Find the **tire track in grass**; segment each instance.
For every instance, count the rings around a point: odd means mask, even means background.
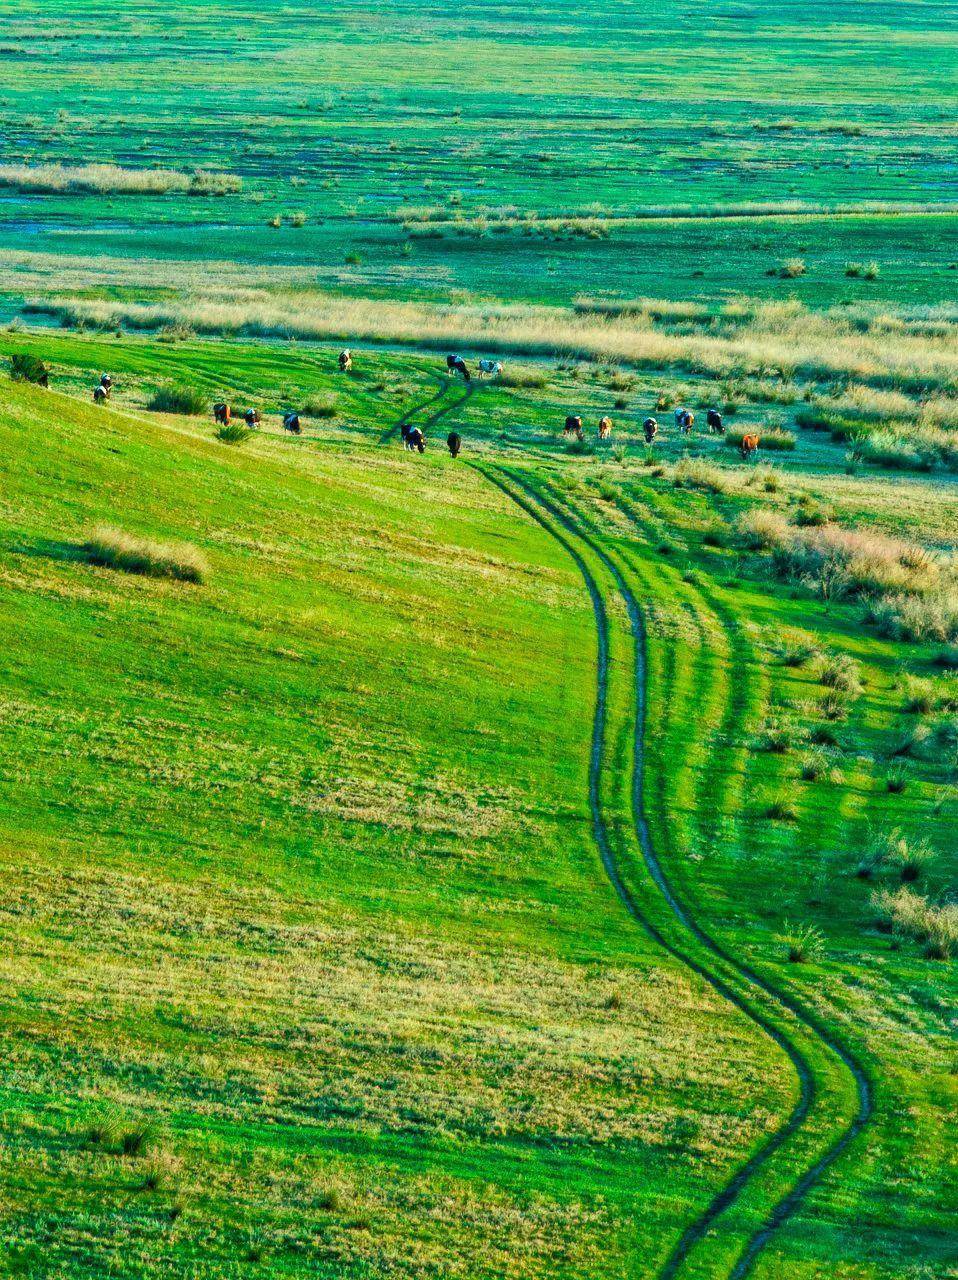
[[[575,523],[574,519],[511,474],[510,478],[534,495],[571,534],[581,539],[608,569],[625,601],[635,644],[636,698],[636,734],[633,782],[633,814],[636,832],[648,869],[675,916],[704,947],[802,1024],[846,1068],[854,1083],[859,1103],[854,1117],[770,1211],[762,1225],[750,1236],[731,1273],[730,1280],[743,1280],[750,1273],[759,1254],[782,1224],[799,1208],[811,1190],[867,1124],[874,1109],[870,1079],[850,1049],[787,991],[782,991],[720,945],[699,924],[671,884],[655,854],[644,810],[645,729],[647,692],[647,637],[644,616],[616,560]],[[785,1125],[721,1189],[703,1215],[689,1225],[660,1274],[662,1280],[674,1278],[690,1250],[786,1140],[796,1135],[809,1115],[818,1092],[810,1066],[797,1044],[748,1005],[736,992],[726,988],[730,1000],[764,1029],[789,1055],[799,1075],[801,1091],[799,1101]],[[702,973],[715,987],[715,976]]]
[[[426,400],[406,410],[394,424],[386,428],[379,437],[379,444],[387,444],[401,428],[412,420],[414,416],[430,408],[443,398],[453,385],[449,377],[439,376],[440,386],[436,393]],[[462,396],[437,410],[419,424],[424,434],[445,416],[466,404],[475,392],[475,384],[469,383],[465,388]]]
[[[594,836],[608,878],[628,913],[661,948],[699,977],[767,1034],[789,1057],[802,1082],[807,1082],[788,1121],[752,1156],[685,1231],[659,1274],[662,1280],[676,1276],[693,1245],[703,1238],[723,1211],[733,1202],[739,1191],[804,1120],[812,1093],[811,1071],[786,1034],[752,1008],[722,977],[676,947],[643,912],[626,884],[613,854],[601,810],[600,789],[608,684],[609,624],[602,595],[596,580],[570,538],[557,531],[534,504],[548,512],[573,538],[582,536],[570,520],[511,473],[506,473],[519,492],[512,488],[499,473],[478,464],[470,463],[551,535],[571,556],[584,580],[591,600],[599,638],[598,684],[589,773],[589,799]],[[641,753],[644,735],[644,681],[637,679],[633,804],[636,829],[648,867],[659,890],[675,915],[680,911],[652,852],[647,825],[640,811],[644,781],[644,757]]]

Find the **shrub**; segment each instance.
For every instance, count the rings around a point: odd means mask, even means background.
[[[325,395],[313,394],[306,399],[299,411],[302,416],[318,419],[331,419],[337,415],[337,399],[335,395]]]
[[[898,762],[890,769],[886,779],[886,790],[891,794],[901,794],[905,791],[907,784],[907,769],[903,763]]]
[[[194,387],[183,385],[165,385],[156,388],[147,404],[147,409],[153,411],[189,415],[197,415],[207,412],[207,397],[202,391]]]
[[[848,262],[845,267],[845,276],[849,278],[858,278],[862,276],[864,271],[863,264],[856,262]]]
[[[804,496],[799,503],[795,518],[796,526],[804,528],[820,527],[828,523],[832,514],[826,506]]]
[[[817,649],[807,641],[795,639],[787,639],[781,645],[779,653],[784,666],[792,668],[802,667],[818,654]]]
[[[728,472],[701,459],[684,457],[676,465],[673,472],[673,483],[675,487],[696,489],[715,494],[728,493],[731,486]]]
[[[760,508],[743,513],[737,520],[735,527],[739,537],[748,550],[769,550],[785,546],[789,540],[791,528],[785,516],[776,511]]]
[[[824,751],[818,750],[806,756],[802,762],[800,770],[800,776],[803,781],[810,782],[816,782],[826,775],[828,768],[828,761]]]
[[[794,433],[775,427],[764,430],[743,428],[736,427],[726,432],[725,439],[725,444],[729,447],[740,449],[745,435],[752,433],[760,435],[761,450],[770,451],[791,451],[795,450],[796,438]]]
[[[933,468],[935,460],[934,452],[919,445],[915,440],[904,437],[890,430],[875,430],[857,435],[854,440],[855,455],[858,460],[887,469],[926,472]]]
[[[155,1191],[163,1189],[169,1186],[173,1180],[179,1168],[179,1162],[166,1153],[157,1153],[149,1157],[145,1164],[141,1186],[142,1191]]]
[[[794,257],[785,261],[779,270],[779,275],[783,278],[787,278],[792,279],[800,277],[806,274],[806,263],[801,257]]]
[[[848,706],[847,695],[841,691],[833,689],[828,691],[820,701],[817,710],[819,715],[827,722],[834,722],[846,720],[848,713]]]
[[[880,923],[896,933],[911,937],[926,944],[926,954],[931,958],[948,959],[958,946],[958,903],[934,904],[926,897],[903,885],[894,891],[883,889],[873,894],[872,903],[878,914]]]
[[[832,654],[823,654],[819,660],[816,674],[821,684],[828,688],[850,695],[855,695],[861,692],[860,668],[857,662],[845,653],[836,653]]]
[[[773,721],[766,725],[759,737],[759,745],[763,750],[776,754],[784,754],[793,748],[797,743],[799,735],[795,728],[781,721]]]
[[[49,383],[50,369],[40,358],[28,353],[13,353],[10,358],[10,376],[15,381],[22,381],[46,387]]]
[[[794,925],[786,921],[780,939],[789,963],[803,963],[820,958],[824,951],[824,937],[818,928],[810,924],[800,924]]]
[[[906,641],[933,641],[951,643],[958,641],[958,597],[950,592],[942,591],[931,595],[923,596],[901,592],[886,595],[872,601],[868,604],[867,619],[875,625],[879,633],[892,639]]]
[[[209,573],[205,559],[197,549],[187,545],[176,546],[130,535],[112,527],[99,526],[84,543],[83,549],[90,563],[144,576],[162,577],[200,584]]]
[[[227,424],[223,424],[217,427],[215,433],[215,438],[224,444],[238,444],[247,441],[252,433],[251,429],[241,422],[231,422]]]
[[[798,812],[792,801],[785,797],[778,797],[771,802],[766,809],[764,815],[768,820],[793,823],[798,821]]]
[[[809,732],[809,741],[815,745],[833,747],[837,747],[841,745],[839,736],[831,723],[826,722],[811,726]]]

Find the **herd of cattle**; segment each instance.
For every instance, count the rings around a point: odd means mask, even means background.
[[[400,431],[404,450],[425,453],[426,440],[422,428],[403,421]],[[691,436],[695,423],[695,414],[682,406],[674,410],[675,428],[684,436]],[[562,433],[583,443],[586,433],[581,415],[568,415]],[[450,354],[445,358],[448,372],[460,374],[467,383],[471,381],[472,375],[466,362],[460,354]],[[113,384],[111,376],[104,372],[93,392],[94,403],[103,404],[109,399]],[[748,460],[760,447],[760,435],[748,432],[743,436],[739,447],[743,459]],[[214,421],[219,425],[229,426],[233,417],[232,407],[227,401],[218,401],[213,406]],[[706,414],[706,426],[710,434],[724,435],[725,427],[721,413],[712,407]],[[497,361],[481,359],[476,363],[479,377],[500,377],[503,365]],[[282,417],[283,430],[299,436],[302,430],[299,413],[287,410]],[[651,446],[658,436],[659,426],[657,419],[651,416],[643,421],[643,432],[646,443]],[[597,433],[599,440],[606,440],[612,435],[613,423],[611,418],[604,416],[599,419]],[[259,410],[251,407],[239,414],[247,427],[255,428],[261,421]],[[458,457],[462,447],[462,437],[454,431],[447,436],[447,446],[453,458]],[[353,361],[351,350],[345,348],[338,356],[339,370],[344,373],[352,371]]]

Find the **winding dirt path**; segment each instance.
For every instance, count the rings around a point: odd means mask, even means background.
[[[714,940],[698,922],[670,881],[654,851],[645,810],[645,737],[647,690],[647,636],[643,612],[617,561],[566,512],[512,472],[474,464],[478,470],[551,535],[573,559],[585,583],[592,603],[598,637],[597,689],[589,770],[589,799],[593,831],[606,874],[628,913],[660,946],[708,984],[763,1031],[790,1058],[799,1081],[799,1098],[785,1122],[736,1172],[683,1233],[659,1273],[660,1280],[674,1280],[690,1253],[780,1148],[803,1127],[819,1095],[812,1068],[800,1045],[718,974],[675,946],[643,913],[624,880],[612,850],[601,809],[600,788],[609,676],[609,623],[602,591],[575,543],[587,546],[609,571],[626,606],[634,648],[635,680],[634,760],[632,784],[632,815],[634,830],[646,868],[665,903],[682,928],[723,967],[784,1010],[825,1046],[854,1080],[858,1099],[857,1113],[776,1205],[743,1247],[729,1280],[744,1280],[773,1233],[797,1210],[812,1188],[868,1122],[873,1109],[870,1081],[850,1049],[788,993],[780,990]]]

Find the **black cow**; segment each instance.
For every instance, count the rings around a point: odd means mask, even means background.
[[[284,430],[296,435],[301,434],[301,427],[299,415],[294,412],[287,412],[283,418],[283,426]]]
[[[457,458],[461,450],[462,444],[461,436],[457,432],[453,431],[447,436],[447,443],[450,453],[453,458]]]
[[[471,382],[471,375],[463,358],[459,355],[449,354],[446,359],[447,370],[452,373],[460,373],[466,382]]]
[[[654,442],[658,431],[658,425],[657,420],[653,417],[649,417],[644,421],[643,426],[644,435],[646,443],[650,445]]]
[[[706,420],[709,431],[718,434],[724,434],[724,425],[721,413],[714,408],[707,411]]]

